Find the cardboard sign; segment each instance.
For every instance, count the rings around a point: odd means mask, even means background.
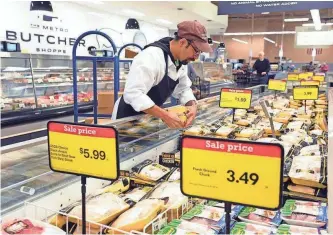
[[[49,160],[51,171],[80,175],[97,178],[111,180],[117,179],[119,175],[118,145],[117,132],[113,127],[105,126],[97,126],[50,121],[48,124],[48,142]]]
[[[287,86],[286,87],[287,83],[287,82],[282,80],[278,80],[270,79],[268,83],[268,89],[271,90],[280,91],[284,92],[286,90]]]
[[[318,99],[319,91],[319,90],[318,86],[295,86],[293,90],[293,99],[296,100],[314,100]]]
[[[252,90],[246,89],[237,89],[227,88],[223,88],[221,89],[220,100],[220,107],[223,108],[229,108],[246,109],[250,108],[251,104],[252,96]]]
[[[183,194],[190,196],[252,206],[275,210],[281,206],[283,178],[284,149],[281,145],[255,142],[224,140],[214,138],[194,137],[185,136],[182,140],[181,159],[181,189]]]

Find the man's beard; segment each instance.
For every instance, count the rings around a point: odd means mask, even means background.
[[[190,59],[181,61],[179,62],[183,65],[186,65],[191,62],[196,60],[194,59]]]

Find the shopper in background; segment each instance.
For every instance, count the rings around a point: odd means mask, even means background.
[[[313,72],[315,70],[315,66],[314,66],[312,61],[309,61],[311,62],[307,65],[306,70],[308,72]]]
[[[326,74],[327,73],[329,69],[327,64],[325,63],[327,62],[323,62],[323,63],[320,67],[320,71],[321,73],[325,73]]]
[[[270,63],[268,59],[264,58],[264,52],[260,52],[259,55],[259,59],[256,60],[253,66],[253,69],[256,73],[256,80],[260,81],[259,82],[259,84],[267,85],[268,83],[268,74],[271,68],[270,65]],[[264,90],[263,88],[262,90]]]
[[[134,59],[126,82],[123,96],[116,102],[112,117],[113,119],[117,119],[136,115],[146,113],[162,119],[170,128],[182,128],[190,125],[195,118],[197,110],[196,101],[191,88],[191,82],[187,74],[187,70],[186,65],[191,61],[195,61],[202,52],[211,52],[212,50],[208,42],[207,34],[205,27],[196,21],[185,21],[177,25],[178,31],[174,38],[167,37],[146,46]],[[187,122],[184,124],[180,119],[177,114],[167,111],[161,108],[162,104],[172,95],[174,98],[179,99],[181,104],[185,105],[188,109],[187,116]]]

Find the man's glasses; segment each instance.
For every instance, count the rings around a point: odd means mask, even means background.
[[[202,51],[201,51],[194,45],[193,41],[187,40],[189,44],[190,45],[191,45],[194,50],[196,55],[198,55],[202,53]]]

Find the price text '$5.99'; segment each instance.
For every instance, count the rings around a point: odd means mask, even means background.
[[[227,172],[229,175],[230,176],[226,179],[230,182],[240,183],[242,181],[246,184],[248,184],[249,181],[254,185],[258,182],[259,178],[258,174],[254,173],[250,173],[246,172],[241,175],[239,179],[238,180],[236,175],[235,177],[235,172],[232,170],[228,170]]]
[[[92,150],[92,152],[88,149],[80,148],[80,154],[84,156],[85,158],[89,158],[97,160],[99,159],[101,160],[105,160],[106,158],[106,153],[104,151]]]

